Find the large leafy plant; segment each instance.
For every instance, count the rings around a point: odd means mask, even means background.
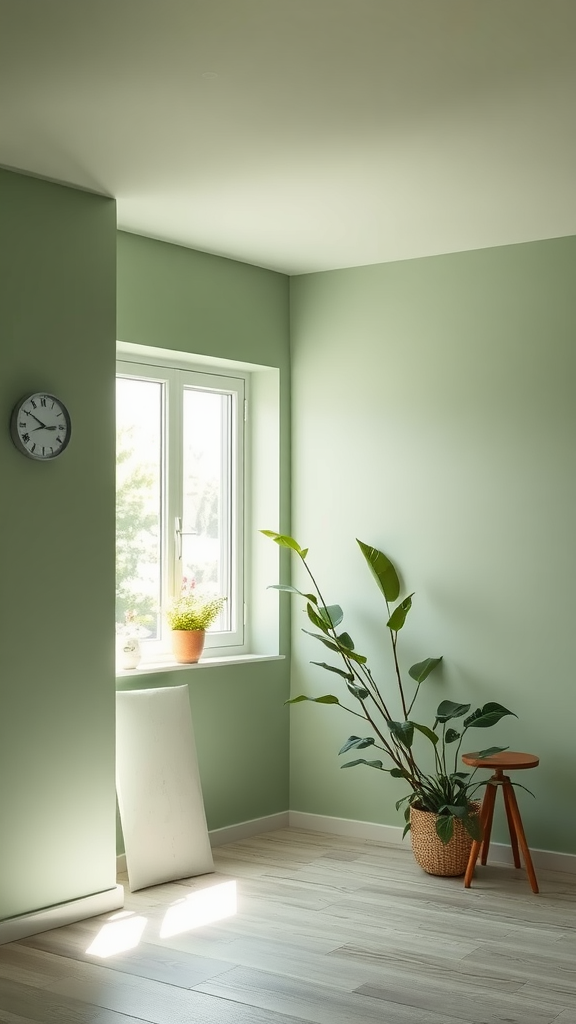
[[[341,748],[339,755],[355,750],[382,751],[386,760],[360,757],[345,762],[341,767],[348,768],[363,765],[405,780],[410,792],[396,803],[397,810],[404,804],[405,833],[410,829],[410,805],[436,813],[436,831],[445,844],[453,836],[454,820],[458,819],[473,838],[481,838],[481,827],[473,801],[479,787],[487,783],[475,780],[475,774],[459,770],[459,756],[463,741],[470,729],[486,729],[513,713],[497,702],[489,702],[471,712],[471,705],[444,700],[439,704],[432,728],[415,720],[413,710],[422,684],[442,661],[441,657],[430,657],[411,666],[407,672],[414,685],[409,693],[403,680],[398,657],[398,637],[412,605],[413,593],[400,600],[400,582],[394,565],[384,553],[360,541],[358,545],[385,600],[395,682],[390,695],[377,684],[365,656],[356,650],[351,636],[346,631],[338,632],[344,619],[340,605],[327,605],[306,559],[309,551],[289,536],[263,529],[263,534],[282,547],[290,549],[300,559],[312,585],[311,592],[305,593],[292,586],[280,584],[272,588],[301,596],[305,600],[308,619],[314,630],[303,630],[338,657],[339,666],[321,661],[311,663],[342,679],[353,705],[343,704],[338,696],[331,693],[319,697],[297,696],[286,702],[293,705],[308,700],[318,704],[335,705],[367,723],[372,731],[369,735],[350,735]],[[433,770],[421,768],[414,742],[420,735],[431,745]],[[475,757],[487,757],[508,748],[491,747],[475,752]]]

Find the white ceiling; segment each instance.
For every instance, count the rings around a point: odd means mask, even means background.
[[[116,196],[119,227],[292,274],[395,260],[576,233],[576,0],[0,0],[0,164]]]

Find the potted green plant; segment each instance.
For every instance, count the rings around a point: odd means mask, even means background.
[[[397,810],[404,805],[405,826],[403,836],[411,829],[415,858],[432,874],[460,874],[464,872],[472,840],[481,838],[481,828],[475,795],[484,782],[476,780],[475,773],[460,771],[459,757],[463,742],[469,730],[490,728],[505,716],[515,714],[498,703],[490,702],[472,711],[471,704],[443,700],[438,706],[433,724],[429,726],[416,721],[413,711],[422,684],[441,662],[442,657],[430,657],[411,666],[407,672],[414,686],[410,692],[403,679],[398,656],[398,638],[412,604],[413,593],[400,600],[400,582],[394,565],[384,553],[362,541],[357,542],[386,604],[386,625],[390,638],[395,687],[391,694],[383,691],[376,681],[364,655],[358,652],[349,634],[340,630],[344,614],[339,604],[328,605],[307,562],[308,548],[302,548],[292,537],[267,530],[261,532],[282,547],[290,549],[300,560],[311,583],[311,592],[305,593],[289,585],[274,585],[274,589],[298,594],[305,599],[308,619],[314,630],[303,630],[338,657],[339,666],[321,661],[311,663],[340,678],[352,706],[342,703],[339,697],[331,693],[316,697],[298,695],[286,703],[295,704],[305,701],[337,706],[368,724],[369,735],[349,735],[339,751],[340,755],[356,750],[381,751],[381,755],[372,759],[361,757],[347,761],[340,767],[347,768],[363,765],[406,781],[409,792],[396,803]],[[426,815],[425,845],[431,845],[431,832],[435,848],[433,857],[419,856],[417,838],[422,826],[420,815]],[[474,753],[476,757],[487,757],[508,748],[492,747]],[[425,740],[427,745],[422,755],[421,745]]]
[[[194,582],[183,578],[181,595],[174,600],[167,612],[167,620],[171,631],[173,651],[177,662],[184,664],[196,664],[199,660],[204,648],[206,630],[214,623],[224,604],[225,598],[220,596],[204,595],[196,590]]]

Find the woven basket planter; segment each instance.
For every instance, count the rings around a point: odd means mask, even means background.
[[[411,827],[410,831],[413,854],[418,864],[429,874],[446,877],[463,875],[466,869],[472,844],[472,839],[459,820],[455,818],[453,838],[445,845],[436,833],[436,813],[422,810],[412,806],[410,810]],[[473,803],[474,813],[479,814],[480,803]]]

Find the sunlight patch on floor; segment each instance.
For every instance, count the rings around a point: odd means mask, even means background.
[[[160,937],[165,938],[201,927],[232,916],[237,913],[237,890],[235,881],[230,881],[192,892],[184,899],[179,901],[168,909],[162,923],[160,931]]]
[[[161,923],[158,938],[166,938],[196,929],[233,916],[237,913],[237,888],[235,880],[189,892],[184,898],[177,901],[168,908]],[[143,933],[147,926],[152,924],[147,917],[137,915],[132,911],[121,911],[111,916],[102,927],[85,953],[103,959],[136,948],[142,940]]]
[[[102,927],[91,945],[87,949],[85,953],[104,958],[135,948],[140,942],[147,923],[147,918],[135,915],[131,912],[122,912],[110,918],[109,922]]]

